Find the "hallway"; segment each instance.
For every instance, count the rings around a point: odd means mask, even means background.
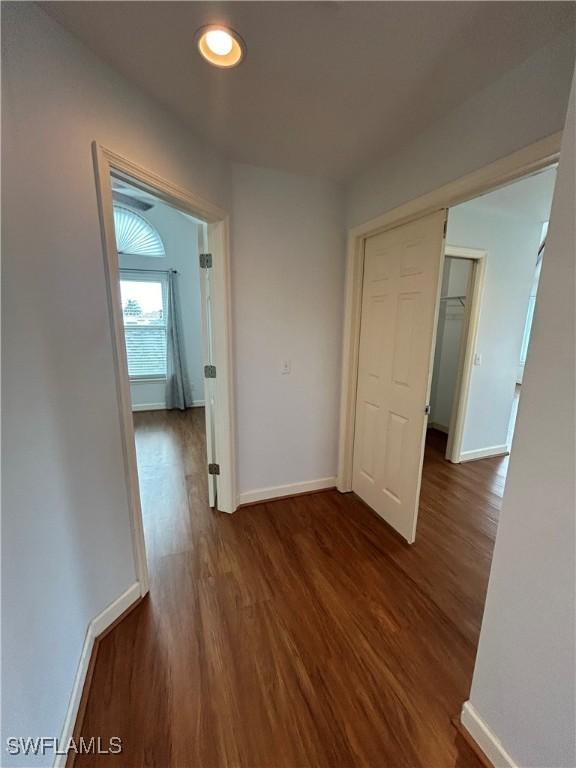
[[[81,734],[122,737],[123,755],[78,757],[75,765],[162,766],[210,768],[233,765],[248,768],[370,766],[445,768],[480,765],[450,723],[468,696],[508,458],[451,465],[443,459],[443,435],[428,435],[417,543],[410,548],[355,496],[329,491],[242,508],[233,516],[212,512],[206,505],[202,408],[184,412],[135,413],[136,437],[152,593],[101,642]]]

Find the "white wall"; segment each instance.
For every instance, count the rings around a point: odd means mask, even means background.
[[[526,61],[446,115],[444,119],[426,128],[417,139],[356,177],[348,187],[347,218],[349,225],[358,224],[430,191],[553,133],[562,131],[574,62],[574,30],[570,29],[548,46],[537,51]]]
[[[576,463],[575,440],[575,221],[575,121],[574,90],[564,137],[559,172],[537,304],[504,500],[498,529],[470,701],[480,718],[500,740],[517,765],[527,768],[572,768],[576,763],[574,732],[576,719],[575,614],[575,503],[574,470]]]
[[[201,316],[200,273],[198,257],[198,225],[193,218],[159,202],[151,210],[139,213],[156,228],[160,235],[164,244],[166,255],[163,259],[122,255],[119,259],[121,268],[177,270],[186,363],[195,404],[204,404],[203,358]],[[133,381],[130,386],[133,407],[143,410],[147,407],[160,408],[165,406],[166,398],[166,381],[137,382]]]
[[[447,432],[449,428],[457,378],[462,336],[467,305],[453,300],[440,302],[430,401],[431,410],[429,422],[430,426],[435,427]],[[443,270],[441,296],[446,297],[460,296],[466,298],[472,263],[469,259],[446,257]]]
[[[343,314],[344,244],[342,196],[339,188],[330,182],[236,164],[233,168],[233,280],[235,287],[234,317],[237,371],[239,488],[243,492],[336,476],[341,339]],[[288,375],[280,375],[281,359],[291,359],[292,372]]]
[[[541,220],[521,217],[481,207],[474,200],[449,210],[447,241],[450,245],[483,249],[487,251],[485,281],[475,352],[482,355],[482,364],[472,368],[468,406],[465,418],[462,446],[462,454],[493,448],[506,449],[508,428],[516,384],[517,371],[530,292],[536,263],[542,225]]]
[[[7,3],[2,7],[3,189],[3,446],[3,472],[2,567],[3,735],[60,735],[88,623],[135,581],[129,522],[91,147],[94,139],[182,186],[198,190],[224,207],[228,206],[227,166],[210,150],[76,42],[34,3]],[[20,759],[19,764],[50,764],[52,757]],[[2,765],[19,761],[3,753]]]

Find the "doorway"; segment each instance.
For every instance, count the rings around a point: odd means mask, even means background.
[[[557,169],[551,168],[452,208],[449,213],[442,285],[439,307],[436,342],[430,401],[431,411],[428,428],[446,435],[446,458],[453,463],[485,459],[509,454],[512,448],[514,430],[521,392],[522,375],[528,352],[531,327],[537,300],[538,281],[545,252],[545,240]],[[472,247],[481,244],[483,251]],[[463,246],[452,246],[455,241]]]
[[[235,512],[236,506],[232,357],[231,345],[228,234],[228,216],[223,210],[94,143],[93,148],[116,371],[118,401],[131,519],[133,549],[141,594],[148,592],[149,580],[134,428],[164,419],[165,432],[172,421],[179,420],[177,432],[190,443],[200,427],[206,448],[201,474],[205,477],[207,504],[222,512]]]
[[[502,180],[492,182],[492,192],[468,196],[468,202],[451,205],[446,226],[439,217],[426,250],[410,230],[432,217],[415,219],[411,203],[412,218],[394,212],[379,218],[380,234],[372,221],[352,233],[350,252],[340,448],[339,491],[354,491],[410,543],[415,540],[424,450],[433,381],[436,327],[441,301],[441,278],[446,242],[463,251],[461,257],[477,256],[468,273],[468,281],[463,301],[460,338],[478,337],[459,349],[456,381],[451,381],[456,403],[466,402],[466,409],[452,408],[443,450],[458,448],[454,426],[461,420],[460,462],[508,453],[507,437],[512,416],[522,337],[542,223],[548,212],[528,225],[516,211],[502,213],[520,188],[519,205],[534,206],[534,179],[544,178],[550,194],[546,206],[550,207],[556,170],[535,173],[532,169],[503,186]],[[472,203],[482,208],[483,224],[473,237],[460,237]],[[473,293],[480,294],[482,265],[488,265],[489,300],[476,301],[477,319],[475,332],[471,312]],[[512,258],[505,230],[514,224],[523,244]],[[435,314],[428,313],[421,289],[408,284],[418,274],[427,295],[435,294]],[[486,223],[492,214],[500,212],[506,220],[493,227]],[[389,329],[381,338],[372,326],[380,323]],[[414,391],[422,396],[414,398],[410,412],[406,406]],[[446,445],[450,432],[454,432],[450,446]],[[494,247],[493,237],[499,238],[499,248]],[[367,281],[379,287],[368,290]],[[441,190],[433,196],[442,200]],[[502,310],[509,312],[503,322]],[[443,197],[450,201],[450,190]]]
[[[431,388],[429,401],[430,407],[428,429],[433,429],[445,435],[445,458],[454,463],[459,463],[464,422],[470,385],[470,380],[483,296],[486,261],[486,251],[478,249],[445,245],[439,304]]]
[[[216,464],[217,446],[214,437],[214,399],[210,374],[213,355],[209,272],[202,257],[206,223],[172,207],[155,196],[132,185],[125,180],[111,177],[113,210],[124,335],[135,437],[140,494],[148,555],[152,559],[171,547],[166,532],[181,528],[189,515],[197,514],[196,504],[188,504],[188,492],[199,504],[206,503],[213,509],[218,503],[216,475],[209,471]]]
[[[430,410],[428,426],[449,435],[453,403],[455,399],[460,356],[466,330],[473,264],[471,259],[454,257],[445,252],[440,296],[432,383],[430,397]]]

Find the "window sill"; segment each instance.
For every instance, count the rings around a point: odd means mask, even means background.
[[[158,383],[167,381],[167,375],[162,375],[160,376],[149,376],[133,377],[129,377],[130,383]]]

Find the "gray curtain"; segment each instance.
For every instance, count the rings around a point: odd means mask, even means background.
[[[183,410],[192,406],[192,394],[186,365],[177,280],[179,275],[174,271],[170,271],[168,275],[167,365],[167,377],[166,408],[171,409],[178,409]]]

